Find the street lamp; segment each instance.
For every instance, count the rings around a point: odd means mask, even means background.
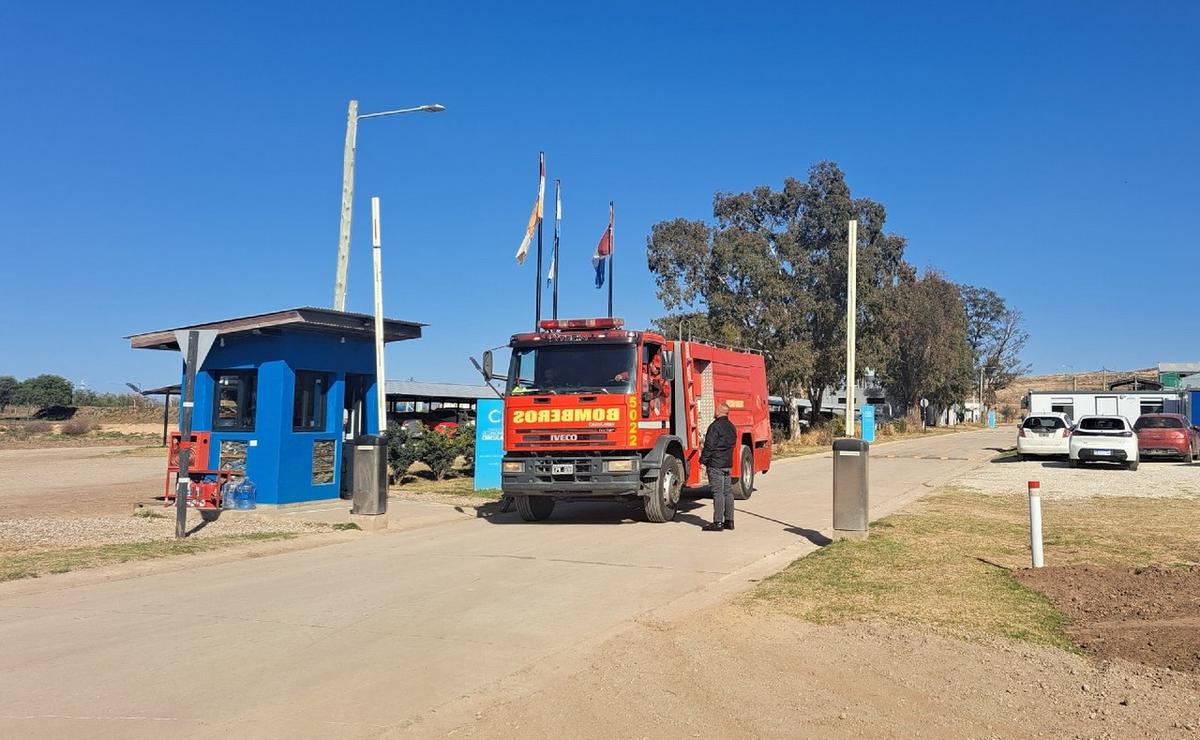
[[[344,156],[343,186],[338,254],[333,309],[342,312],[345,308],[346,284],[350,244],[357,124],[359,120],[415,112],[439,113],[445,110],[445,106],[438,104],[431,104],[366,114],[358,115],[358,100],[351,100],[349,104]]]

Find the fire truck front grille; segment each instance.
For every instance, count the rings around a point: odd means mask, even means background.
[[[532,463],[532,472],[539,480],[547,482],[585,481],[591,481],[593,477],[603,471],[603,461],[598,458],[585,457],[573,458],[557,458],[538,459]],[[554,473],[556,465],[561,472],[563,465],[572,465],[574,473]]]

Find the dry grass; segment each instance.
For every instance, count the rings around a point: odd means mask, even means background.
[[[198,539],[189,539],[182,541],[156,541],[54,550],[0,553],[0,582],[67,572],[87,568],[91,568],[169,556],[194,554],[251,542],[286,540],[298,536],[289,532],[259,532]]]
[[[925,624],[969,635],[996,635],[1070,648],[1062,632],[1062,617],[1043,597],[1017,584],[1009,570],[1028,566],[1028,516],[1025,496],[984,496],[969,490],[950,488],[873,525],[868,541],[837,541],[763,582],[749,600],[818,623],[872,618]],[[1193,563],[1200,559],[1200,512],[1193,501],[1173,499],[1109,498],[1043,502],[1045,560],[1049,565],[1100,564]]]
[[[416,462],[404,477],[402,485],[393,484],[389,490],[395,494],[430,494],[446,496],[462,496],[494,501],[500,497],[500,490],[494,489],[474,490],[474,479],[472,474],[462,469],[457,469],[451,473],[442,481],[436,481],[426,466]]]
[[[823,453],[831,450],[833,440],[842,436],[843,427],[826,425],[801,434],[797,439],[783,441],[772,446],[772,457],[776,459]],[[985,428],[977,424],[963,424],[952,427],[930,427],[923,431],[898,431],[894,425],[881,425],[877,430],[876,443],[895,441],[947,434]]]

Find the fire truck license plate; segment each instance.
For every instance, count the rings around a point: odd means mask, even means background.
[[[575,470],[574,464],[552,464],[551,472],[555,475],[570,475],[574,474]]]

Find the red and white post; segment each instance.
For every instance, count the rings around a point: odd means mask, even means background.
[[[1029,481],[1028,486],[1032,564],[1033,568],[1039,568],[1044,566],[1043,551],[1040,482],[1036,481]]]

